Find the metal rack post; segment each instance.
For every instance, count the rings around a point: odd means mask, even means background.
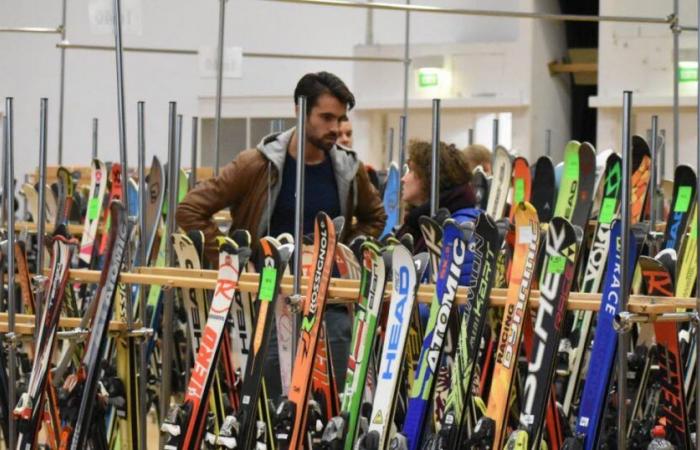
[[[655,202],[656,194],[658,183],[658,150],[657,146],[658,126],[658,116],[653,115],[651,119],[651,150],[652,168],[650,184],[651,185],[650,198],[650,229],[653,233],[655,231],[656,217],[657,210]]]
[[[406,130],[407,122],[407,117],[403,115],[399,117],[399,129],[398,127],[399,136],[398,145],[399,143],[398,154],[398,166],[400,177],[403,177],[404,168],[406,161],[407,129]],[[399,201],[399,219],[398,221],[399,225],[403,224],[403,208],[402,195],[403,187],[401,182],[399,182],[399,191],[398,195]]]
[[[192,117],[191,147],[191,171],[189,181],[189,189],[193,189],[195,186],[197,181],[198,151],[197,153],[198,139],[198,117]]]
[[[430,211],[431,217],[435,217],[437,210],[439,207],[439,188],[440,166],[440,99],[433,99],[432,104],[432,137],[431,160],[431,180],[430,203]]]
[[[498,116],[496,113],[496,118],[493,119],[492,134],[492,150],[495,152],[496,147],[499,145],[499,121]]]
[[[545,155],[549,157],[551,157],[551,137],[552,133],[551,129],[547,129],[545,132]]]
[[[139,187],[138,193],[139,215],[139,265],[146,265],[148,257],[146,253],[146,216],[145,212],[147,208],[145,162],[146,147],[145,142],[145,102],[140,100],[137,104],[137,118],[138,158],[137,156]],[[147,378],[148,366],[146,354],[147,350],[147,339],[142,339],[140,343],[139,377],[138,382],[140,415],[139,420],[139,428],[141,432],[139,436],[139,449],[147,449],[146,431],[147,424],[146,420],[147,410]],[[146,302],[146,289],[142,285],[139,289],[139,315],[143,328],[147,324]]]
[[[8,313],[8,333],[6,337],[10,342],[8,359],[9,365],[8,407],[13,408],[16,403],[16,364],[15,319],[16,310],[15,291],[15,270],[14,247],[15,238],[14,221],[14,153],[13,130],[14,126],[13,97],[7,97],[5,103],[5,157],[6,165],[4,169],[4,193],[6,210],[8,239],[7,248],[8,293],[7,297]],[[15,448],[16,436],[16,421],[11,412],[8,416],[9,426],[8,448]]]
[[[625,91],[623,95],[622,151],[622,168],[623,172],[622,180],[621,217],[622,226],[621,243],[621,287],[618,312],[627,313],[627,305],[631,276],[629,269],[629,260],[630,206],[629,208],[632,157],[630,129],[632,102],[632,91]],[[617,379],[618,387],[618,448],[626,448],[627,394],[627,375],[628,371],[626,355],[628,347],[629,335],[625,332],[621,332],[618,337],[618,375]]]
[[[216,95],[215,130],[215,168],[214,175],[218,177],[220,165],[220,145],[221,123],[222,95],[223,73],[224,36],[225,26],[225,4],[227,0],[219,0],[220,4],[219,13],[218,45],[217,50],[217,72]]]
[[[388,164],[391,164],[393,162],[394,136],[394,128],[390,127],[387,132],[387,148],[388,160]]]
[[[680,46],[679,41],[681,30],[678,19],[679,11],[679,0],[673,0],[673,14],[671,17],[671,28],[673,39],[673,142],[673,167],[678,167],[679,151],[680,130],[679,109],[679,73],[678,71]]]
[[[294,261],[293,300],[297,301],[301,299],[302,255],[302,251],[304,231],[303,229],[305,186],[305,153],[307,100],[305,96],[299,96],[297,102],[298,109],[297,114],[297,124],[295,132],[297,137],[296,174],[296,186],[294,238],[295,242]],[[297,313],[292,313],[292,358],[295,358],[297,347]]]
[[[169,102],[168,158],[168,176],[167,180],[168,206],[166,219],[167,231],[163,239],[166,239],[166,261],[173,267],[174,253],[170,237],[175,227],[174,212],[177,199],[178,174],[177,159],[177,136],[176,132],[177,112],[176,102]],[[164,344],[162,350],[162,373],[160,407],[161,414],[166,414],[169,408],[171,391],[171,374],[173,354],[173,334],[172,325],[174,310],[174,289],[167,289],[164,293],[164,298],[162,324],[162,337]]]
[[[39,178],[38,201],[39,204],[37,222],[37,253],[36,262],[37,274],[44,266],[44,256],[45,252],[44,245],[44,239],[46,219],[45,197],[46,193],[46,187],[47,145],[48,109],[48,99],[43,97],[40,101],[40,132],[39,155]],[[36,316],[40,318],[43,308],[43,302],[38,294],[35,298],[35,306]],[[40,288],[43,292],[43,283],[40,283]],[[37,324],[39,323],[37,318]]]
[[[63,131],[64,115],[65,93],[65,49],[60,49],[59,88],[59,106],[58,129],[58,164],[62,166],[63,158]],[[62,0],[61,24],[60,28],[61,38],[62,42],[66,40],[66,27],[67,5],[67,0]]]
[[[93,118],[92,121],[92,151],[91,156],[93,160],[97,158],[98,152],[98,118]]]

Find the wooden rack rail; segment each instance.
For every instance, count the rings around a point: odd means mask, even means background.
[[[190,270],[186,269],[137,267],[133,272],[121,272],[120,281],[131,284],[148,284],[174,288],[196,288],[213,290],[216,285],[216,270]],[[652,315],[675,312],[679,309],[695,309],[696,298],[674,298],[632,295],[629,300],[629,311],[634,313]],[[359,280],[351,280],[332,278],[330,284],[328,293],[331,303],[351,303],[356,301],[360,284]],[[601,294],[571,293],[567,305],[569,310],[585,310],[598,311],[601,300]],[[69,278],[75,282],[94,283],[99,281],[100,271],[77,269],[70,271]],[[239,282],[239,289],[245,292],[256,292],[258,288],[258,273],[242,273]],[[435,286],[431,284],[423,284],[419,287],[417,300],[429,304],[434,294]],[[493,289],[491,295],[491,306],[502,307],[505,303],[507,289]],[[280,289],[282,294],[291,294],[293,281],[292,276],[284,276]],[[456,298],[456,304],[465,304],[467,297],[467,287],[458,287]],[[530,296],[530,306],[536,309],[539,305],[539,291],[533,290]],[[303,293],[308,282],[308,277],[302,277]],[[387,296],[391,291],[391,283],[388,283],[386,290]]]

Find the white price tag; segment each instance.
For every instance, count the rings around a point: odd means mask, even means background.
[[[113,34],[113,0],[90,0],[88,7],[90,27],[92,33],[102,35]],[[143,25],[142,0],[123,0],[121,5],[122,9],[121,16],[122,32],[125,34],[141,36],[143,31]]]
[[[518,244],[529,244],[533,241],[534,237],[533,231],[531,226],[520,226],[517,231],[518,239]]]
[[[242,47],[224,47],[223,62],[223,78],[242,78]],[[199,72],[201,78],[216,78],[217,74],[217,47],[204,46],[199,48]]]

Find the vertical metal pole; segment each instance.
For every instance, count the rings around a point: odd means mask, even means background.
[[[661,130],[662,137],[664,137],[661,147],[659,150],[660,154],[659,161],[660,159],[660,175],[659,180],[663,180],[666,175],[666,147],[665,130]]]
[[[220,164],[220,146],[221,124],[222,94],[223,72],[224,39],[225,19],[225,4],[227,0],[220,0],[219,17],[218,43],[217,52],[217,74],[216,95],[215,130],[215,169],[214,174],[218,177]]]
[[[468,138],[467,142],[470,146],[474,144],[474,130],[473,128],[469,128],[468,131]]]
[[[545,141],[545,155],[549,157],[551,157],[551,136],[552,132],[550,128],[546,130]]]
[[[651,150],[652,168],[650,184],[651,185],[650,196],[650,229],[653,233],[655,231],[657,207],[656,206],[656,197],[658,182],[658,150],[657,146],[658,126],[658,116],[653,115],[651,121]]]
[[[93,160],[97,158],[98,152],[98,118],[93,118],[92,121],[92,154],[91,156]]]
[[[178,114],[176,123],[177,143],[177,153],[176,151],[177,160],[178,178],[179,180],[179,171],[181,164],[180,158],[182,146],[183,121],[183,114]],[[175,187],[178,192],[178,196],[177,197],[179,201],[179,184],[173,187]]]
[[[63,134],[65,87],[65,53],[66,49],[62,47],[60,50],[60,64],[59,87],[59,106],[58,129],[58,164],[62,166],[63,158]],[[66,32],[67,0],[62,0],[61,38],[62,42],[66,40]]]
[[[440,166],[440,99],[433,99],[432,104],[432,139],[431,180],[430,203],[430,211],[431,217],[434,217],[439,207],[439,188]]]
[[[114,27],[117,83],[118,130],[120,157],[122,185],[122,200],[127,210],[129,202],[128,197],[128,161],[127,159],[125,106],[124,83],[123,58],[122,25],[121,27],[121,0],[114,0]],[[127,313],[127,320],[129,323],[129,329],[131,329],[133,324],[129,313]],[[126,265],[130,267],[128,260]]]
[[[16,402],[16,365],[15,306],[15,270],[14,247],[15,238],[14,221],[14,180],[13,117],[13,98],[9,97],[5,99],[5,153],[6,157],[4,194],[7,220],[8,246],[7,252],[8,256],[7,264],[8,276],[8,337],[10,341],[9,352],[9,372],[8,407],[12,408]],[[7,436],[8,448],[15,448],[16,436],[16,424],[12,413],[9,413],[9,438]]]
[[[679,22],[679,0],[673,0],[673,20],[671,28],[673,36],[673,112],[673,167],[678,167],[679,155],[680,126],[679,121],[679,70],[679,54],[680,50],[679,41],[681,30]]]
[[[166,235],[162,237],[166,240],[166,261],[172,266],[174,255],[170,238],[171,234],[174,230],[174,210],[177,199],[177,177],[178,171],[176,165],[177,139],[176,132],[177,108],[175,102],[169,102],[168,161],[168,176],[167,180],[168,208],[166,219],[167,229]],[[174,289],[169,289],[165,291],[163,308],[162,331],[163,346],[162,351],[162,373],[160,407],[161,414],[166,414],[169,408],[171,391],[171,375],[173,352],[173,332],[172,327],[174,304]],[[161,445],[165,442],[161,439]]]
[[[696,361],[695,376],[697,377],[700,372],[700,358],[697,352],[700,352],[700,322],[696,319],[696,331],[695,335],[696,341],[695,352],[696,350]],[[697,114],[696,132],[697,146],[697,154],[696,167],[700,170],[700,115]],[[700,384],[696,381],[695,385],[696,391],[695,395],[696,419],[696,424],[700,424]],[[696,280],[696,312],[700,311],[700,285],[700,276]],[[700,185],[700,176],[697,181],[696,193],[696,214],[700,213],[700,190],[697,189]],[[696,430],[696,449],[700,450],[700,438]],[[700,266],[700,253],[697,253],[697,262]],[[700,114],[700,103],[697,103],[697,112]],[[700,250],[700,239],[697,242],[697,249]],[[700,43],[700,32],[697,36],[697,42]],[[697,92],[697,99],[700,101],[700,91]],[[700,47],[698,47],[698,56],[700,59]],[[698,23],[700,26],[700,15],[698,15]],[[698,5],[700,8],[700,0],[698,0]]]
[[[405,15],[405,24],[404,47],[404,57],[403,64],[404,68],[403,91],[403,110],[402,115],[404,119],[404,127],[407,127],[408,121],[408,106],[409,84],[409,71],[411,62],[410,57],[410,13],[407,11]],[[404,134],[403,146],[405,147],[406,143]],[[406,0],[406,4],[410,5],[410,0]]]
[[[366,17],[366,26],[365,45],[373,45],[374,43],[373,28],[374,20],[374,12],[372,8],[367,8]],[[371,3],[373,0],[367,0],[367,3]]]
[[[402,177],[403,175],[404,167],[406,159],[406,148],[407,138],[406,136],[407,132],[406,127],[407,123],[407,119],[405,115],[399,116],[399,141],[398,158],[399,172]],[[399,225],[403,224],[403,202],[399,201]],[[401,200],[402,198],[402,183],[399,183],[399,193],[398,198]]]
[[[629,269],[629,259],[630,207],[629,209],[630,197],[631,167],[632,158],[630,129],[632,102],[632,91],[624,91],[623,98],[622,150],[622,168],[623,172],[621,210],[622,231],[621,236],[621,287],[618,312],[622,313],[627,311],[627,304],[631,275]],[[618,339],[618,374],[617,378],[618,388],[618,448],[626,448],[627,412],[626,402],[627,394],[627,354],[629,335],[625,332],[621,332]]]
[[[139,215],[139,264],[143,266],[147,265],[146,245],[146,216],[145,212],[147,208],[145,162],[146,147],[145,142],[145,101],[139,101],[137,105],[138,169],[139,188],[138,193]],[[140,342],[140,363],[138,381],[140,414],[139,421],[139,448],[143,450],[147,448],[146,432],[147,424],[146,420],[147,410],[147,379],[148,367],[146,355],[147,351],[147,341],[144,337]],[[139,314],[142,326],[145,327],[147,322],[146,305],[146,288],[142,285],[139,289]]]
[[[189,188],[191,189],[195,187],[197,180],[197,170],[198,162],[197,158],[198,132],[198,117],[192,117],[191,147],[192,148],[191,155],[191,171],[189,181]]]
[[[46,217],[45,199],[46,187],[47,146],[48,106],[48,98],[42,98],[40,102],[40,132],[39,155],[39,178],[38,199],[39,205],[37,218],[35,218],[37,225],[37,258],[36,260],[37,274],[41,274],[44,266],[44,240]],[[35,308],[37,324],[40,319],[43,306],[40,296],[35,296]]]
[[[496,118],[493,120],[492,137],[492,147],[494,152],[499,143],[499,120],[496,114]]]
[[[302,249],[304,230],[303,230],[305,182],[305,155],[307,100],[305,96],[300,96],[297,101],[298,109],[296,132],[297,139],[296,172],[296,184],[295,221],[294,236],[296,248],[294,252],[294,269],[293,294],[296,299],[300,299],[301,293]],[[297,314],[292,314],[292,358],[296,356],[297,338]]]
[[[387,133],[387,144],[388,162],[390,165],[393,161],[394,138],[394,128],[390,127]]]

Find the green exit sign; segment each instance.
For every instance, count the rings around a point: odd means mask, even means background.
[[[680,62],[678,67],[679,79],[680,82],[698,82],[698,64],[694,62]]]
[[[439,77],[437,72],[420,71],[418,74],[418,83],[420,88],[434,87],[439,85]]]

